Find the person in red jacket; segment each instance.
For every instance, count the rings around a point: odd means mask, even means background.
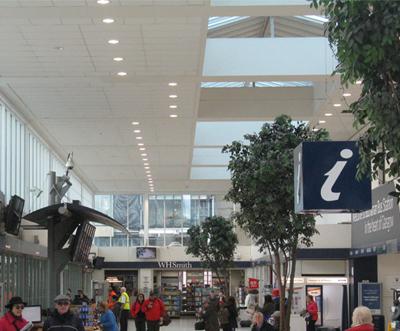
[[[23,301],[21,297],[12,297],[7,305],[5,307],[9,310],[0,320],[0,331],[18,331],[25,327],[29,322],[22,317],[22,311],[27,304]]]
[[[150,291],[149,298],[143,302],[142,311],[145,313],[147,325],[147,331],[160,331],[160,324],[162,324],[165,311],[165,306],[161,299],[160,299],[155,296],[153,291]]]
[[[145,325],[146,319],[145,314],[142,310],[142,309],[144,302],[144,295],[140,293],[137,297],[136,301],[132,304],[131,309],[131,314],[135,321],[136,331],[145,331]]]
[[[309,331],[315,331],[315,324],[318,319],[318,308],[317,304],[314,300],[313,296],[311,295],[307,295],[306,301],[307,303],[306,310],[309,315],[309,317],[307,320],[307,326],[306,330]]]
[[[372,316],[371,312],[369,308],[362,306],[358,306],[353,312],[352,319],[353,323],[351,328],[350,328],[345,331],[374,331],[374,326],[372,322]]]

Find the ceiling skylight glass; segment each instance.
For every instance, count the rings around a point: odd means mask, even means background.
[[[202,88],[241,88],[262,87],[312,87],[313,83],[310,81],[281,81],[283,82],[275,81],[268,82],[202,82],[201,85]]]
[[[218,17],[210,17],[208,23],[208,29],[210,30],[215,29],[232,24],[246,19],[250,16],[232,16],[222,17],[216,16]]]

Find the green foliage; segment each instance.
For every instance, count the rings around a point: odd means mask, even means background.
[[[258,134],[251,134],[245,135],[246,142],[235,141],[230,145],[224,147],[223,152],[230,154],[230,161],[228,167],[231,173],[232,187],[226,196],[227,200],[240,204],[240,211],[233,215],[235,219],[253,238],[261,249],[275,250],[280,249],[287,252],[292,249],[293,243],[308,246],[312,245],[310,239],[315,233],[315,222],[312,216],[294,214],[294,169],[293,152],[296,146],[304,141],[318,141],[327,139],[327,132],[323,130],[314,132],[305,124],[294,125],[290,117],[283,115],[275,119],[273,124],[265,123]]]
[[[359,175],[366,174],[370,171],[370,163],[372,159],[374,179],[378,176],[378,170],[382,170],[386,174],[395,178],[400,176],[400,166],[399,162],[400,154],[400,132],[399,128],[400,120],[400,89],[399,85],[400,75],[400,2],[391,0],[358,1],[354,0],[312,0],[312,6],[319,8],[329,18],[326,28],[330,44],[337,57],[339,63],[335,72],[341,75],[342,82],[345,86],[358,80],[362,80],[363,84],[360,99],[350,105],[350,110],[355,118],[354,126],[359,127],[367,125],[368,129],[360,141],[360,150],[362,161],[359,166]],[[385,169],[385,161],[391,165]]]
[[[218,277],[222,274],[227,275],[228,268],[232,267],[234,254],[238,241],[232,222],[220,216],[215,216],[208,218],[198,226],[192,226],[187,232],[190,238],[186,253],[199,258],[204,264],[206,268],[210,268],[212,271],[216,272]]]

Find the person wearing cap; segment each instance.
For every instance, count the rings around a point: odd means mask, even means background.
[[[121,287],[121,294],[118,300],[119,305],[121,310],[120,314],[120,318],[119,322],[120,322],[121,331],[127,331],[128,325],[128,320],[130,313],[130,299],[125,287]]]
[[[8,310],[6,314],[0,319],[0,331],[18,331],[25,327],[29,322],[22,317],[22,311],[27,304],[23,301],[21,297],[12,297],[7,305],[5,306]]]
[[[61,294],[56,296],[54,300],[55,309],[54,310],[44,323],[43,331],[49,331],[47,330],[56,331],[84,331],[84,327],[81,319],[70,311],[70,305],[71,301],[69,296]]]
[[[165,313],[165,308],[164,304],[161,299],[160,299],[155,296],[153,291],[150,291],[148,299],[144,301],[142,307],[142,311],[145,313],[147,326],[147,331],[160,331],[160,325],[163,321],[163,317]]]

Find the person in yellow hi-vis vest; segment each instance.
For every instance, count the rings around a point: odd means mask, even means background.
[[[121,294],[118,300],[118,304],[119,303],[121,307],[120,320],[120,331],[127,331],[128,325],[128,319],[130,312],[130,300],[129,296],[126,292],[126,288],[125,287],[121,287],[120,292],[121,290]]]

